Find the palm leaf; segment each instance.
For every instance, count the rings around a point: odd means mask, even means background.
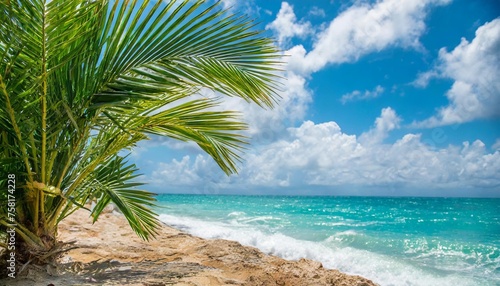
[[[17,191],[19,234],[36,252],[50,247],[47,238],[55,238],[58,223],[76,209],[96,198],[97,203],[91,214],[96,221],[107,203],[113,202],[123,213],[134,230],[144,239],[154,236],[158,221],[150,207],[154,204],[154,194],[138,189],[136,167],[117,155],[153,134],[196,143],[217,162],[226,173],[236,172],[241,153],[246,143],[246,138],[238,133],[246,127],[235,112],[219,110],[219,100],[188,98],[204,87],[228,96],[237,96],[265,107],[272,107],[276,100],[279,53],[271,41],[254,30],[254,23],[244,16],[232,15],[220,8],[220,3],[206,4],[202,1],[118,0],[20,0],[0,2],[0,173],[15,172],[20,183]],[[5,176],[1,175],[0,187],[5,189]],[[0,215],[5,213],[5,204],[0,205]]]
[[[110,202],[114,203],[118,209],[122,212],[132,228],[141,238],[148,240],[150,236],[154,236],[159,225],[156,215],[149,207],[154,205],[154,194],[143,190],[138,190],[134,188],[143,184],[131,182],[139,175],[135,174],[137,168],[133,165],[127,165],[124,157],[115,156],[113,159],[96,169],[90,177],[92,179],[89,187],[95,188],[95,195],[100,196],[92,212],[93,219],[94,223],[99,217],[106,205]]]
[[[154,93],[160,92],[162,87],[167,93],[172,85],[204,87],[216,90],[227,95],[236,95],[264,106],[272,106],[275,99],[273,85],[276,69],[272,67],[276,65],[279,54],[270,40],[260,37],[258,32],[250,31],[254,23],[244,17],[229,15],[219,9],[217,4],[204,8],[201,1],[194,2],[184,1],[179,5],[174,5],[174,0],[164,7],[157,5],[142,22],[141,9],[151,1],[143,1],[139,7],[138,1],[123,2],[120,10],[120,4],[116,4],[110,13],[103,40],[106,44],[103,49],[102,60],[99,66],[98,77],[102,79],[101,86],[105,89],[99,89],[93,98],[93,103],[99,105],[123,102],[129,99],[147,99],[153,89]]]

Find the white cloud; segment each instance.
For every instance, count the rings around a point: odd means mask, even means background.
[[[171,163],[159,163],[159,167],[158,170],[154,171],[152,175],[153,179],[151,183],[161,185],[165,184],[166,182],[170,185],[192,186],[202,184],[203,180],[198,173],[200,164],[200,162],[206,162],[206,160],[201,154],[196,157],[194,164],[190,165],[190,156],[184,156],[181,161],[173,159]]]
[[[223,5],[224,9],[234,8],[237,5],[238,1],[236,0],[221,0],[221,1]]]
[[[471,42],[462,37],[461,43],[450,52],[443,48],[439,52],[438,64],[435,69],[422,74],[415,81],[416,85],[426,86],[429,80],[434,77],[449,78],[455,81],[446,94],[450,104],[441,108],[436,115],[421,122],[413,123],[418,127],[432,127],[467,122],[479,118],[500,117],[500,17],[483,25],[476,30],[475,37]]]
[[[222,103],[223,110],[240,110],[243,118],[251,126],[248,135],[253,136],[255,144],[246,153],[238,175],[227,177],[207,155],[191,155],[166,163],[160,163],[150,179],[152,185],[161,188],[168,182],[171,186],[188,191],[196,190],[207,193],[216,193],[220,189],[242,190],[240,188],[285,187],[306,188],[310,186],[389,186],[425,188],[497,188],[500,184],[500,143],[496,142],[489,154],[481,141],[438,149],[423,142],[419,134],[407,134],[391,145],[384,142],[390,132],[399,128],[401,119],[391,107],[383,109],[372,128],[358,137],[344,132],[336,122],[315,123],[311,121],[304,121],[299,127],[285,128],[305,118],[308,105],[312,100],[312,94],[307,88],[307,80],[311,73],[323,68],[328,64],[352,62],[364,55],[390,47],[420,48],[419,37],[426,31],[424,20],[430,6],[448,4],[449,0],[408,0],[404,1],[384,0],[371,5],[358,1],[335,18],[315,40],[312,50],[308,52],[301,44],[288,50],[288,65],[285,72],[284,90],[280,92],[281,102],[275,109],[265,110],[236,98],[226,98]],[[276,31],[281,42],[293,37],[308,35],[309,23],[297,20],[291,6],[284,2],[276,19],[268,28]],[[463,44],[462,52],[442,50],[442,62],[456,63],[465,62],[468,47],[474,42]],[[369,91],[357,91],[344,95],[343,101],[366,99],[379,96],[384,90],[380,85]],[[442,67],[421,76],[420,86],[424,86],[435,76],[463,78],[453,74],[450,63],[450,69]],[[468,89],[468,83],[473,91],[476,87],[469,81],[462,80],[466,85],[456,84],[450,96],[458,97]],[[483,47],[489,47],[483,42]]]
[[[239,13],[243,13],[249,15],[259,15],[260,10],[261,8],[255,4],[254,0],[247,0],[243,1],[233,0],[221,0],[224,9],[231,9],[238,12]]]
[[[206,156],[198,157],[191,163],[185,157],[181,162],[175,161],[160,166],[155,176],[162,175],[172,179],[184,177],[190,179],[189,188],[203,191],[206,183],[199,182],[211,182],[212,189],[236,189],[240,190],[241,186],[257,189],[264,187],[276,188],[282,186],[301,188],[316,186],[327,186],[334,187],[351,186],[410,187],[422,189],[431,188],[443,188],[453,190],[457,188],[467,188],[471,190],[477,188],[495,189],[500,185],[500,150],[488,153],[483,143],[479,140],[472,143],[464,142],[462,146],[450,146],[438,149],[423,143],[419,134],[407,134],[392,144],[386,144],[382,142],[383,137],[398,127],[400,120],[391,108],[382,109],[380,117],[376,119],[373,129],[358,137],[343,132],[338,124],[331,122],[317,124],[306,120],[301,126],[288,129],[286,136],[267,145],[259,146],[247,154],[239,175],[226,177],[213,165],[205,164]]]
[[[350,101],[353,101],[370,99],[379,97],[384,91],[384,89],[382,86],[378,85],[372,90],[366,90],[363,92],[356,90],[352,92],[342,95],[340,101],[344,104]]]
[[[208,89],[202,89],[198,94],[194,94],[186,99],[180,100],[175,104],[181,104],[187,101],[200,98],[221,99],[218,106],[212,110],[230,110],[240,113],[238,119],[248,124],[248,130],[242,132],[244,136],[249,136],[252,144],[257,144],[268,143],[276,140],[286,133],[286,126],[294,125],[297,122],[303,121],[309,105],[312,100],[312,93],[307,87],[307,82],[305,78],[289,71],[285,71],[282,75],[283,77],[278,94],[279,103],[275,105],[273,109],[266,109],[259,106],[252,102],[248,102],[239,97],[228,97]],[[189,142],[183,142],[173,139],[157,136],[152,136],[152,140],[141,142],[140,146],[145,149],[152,146],[162,145],[171,149],[178,150],[180,149],[192,151],[200,149],[195,143]]]
[[[319,17],[325,17],[326,15],[325,11],[322,9],[316,6],[313,6],[309,12],[308,14]]]
[[[296,36],[303,37],[313,32],[310,22],[298,21],[291,5],[286,2],[282,2],[281,8],[279,11],[275,20],[266,26],[266,29],[271,29],[276,33],[278,40],[280,44],[286,43],[287,40]]]
[[[303,46],[299,45],[294,47],[287,52],[291,55],[289,63],[294,71],[306,74],[318,71],[328,64],[337,64],[356,61],[362,56],[372,52],[376,52],[392,46],[421,49],[419,38],[425,31],[426,27],[424,21],[430,6],[447,4],[451,0],[383,0],[371,5],[362,2],[358,2],[337,16],[324,31],[319,34],[312,50],[307,53]]]
[[[278,106],[272,110],[265,110],[236,98],[225,99],[222,104],[224,109],[242,111],[244,121],[249,122],[250,130],[249,135],[254,137],[254,142],[264,141],[269,142],[281,136],[286,132],[285,127],[303,119],[306,113],[308,105],[312,100],[312,93],[307,88],[307,80],[311,71],[324,67],[329,62],[342,62],[349,58],[356,58],[361,55],[394,45],[418,47],[418,38],[425,30],[424,19],[429,5],[446,4],[449,0],[430,0],[422,1],[406,0],[404,5],[397,0],[384,0],[371,6],[360,2],[341,13],[317,38],[312,51],[308,53],[303,46],[299,45],[285,52],[291,56],[284,59],[289,61],[284,74],[284,89],[280,94],[281,98]],[[293,7],[286,2],[282,2],[281,8],[275,19],[267,28],[275,30],[280,40],[285,41],[291,37],[305,35],[312,29],[308,22],[299,21],[293,11]],[[384,90],[382,86],[377,86],[371,91],[355,91],[351,94],[344,95],[342,101],[365,99],[379,96]],[[318,59],[320,62],[316,69],[311,67]],[[303,69],[308,69],[305,74]]]
[[[312,93],[307,88],[307,83],[305,78],[297,75],[292,72],[285,72],[284,76],[285,78],[282,83],[282,90],[279,91],[279,103],[272,109],[264,109],[252,103],[249,103],[237,97],[225,97],[221,104],[220,109],[225,110],[234,110],[240,112],[242,120],[248,124],[249,128],[245,135],[252,136],[252,144],[268,143],[275,140],[283,135],[286,131],[286,127],[303,120],[310,102],[312,101]]]
[[[400,125],[401,119],[392,108],[388,107],[381,110],[381,116],[376,119],[374,128],[360,135],[359,141],[365,145],[371,145],[382,142],[388,136],[389,132],[395,129],[398,129]]]
[[[500,151],[500,138],[498,138],[492,146],[492,149],[495,150]]]
[[[153,172],[149,181],[149,184],[163,187],[167,184],[170,189],[183,188],[191,188],[200,189],[207,191],[215,185],[220,186],[224,185],[229,179],[219,168],[217,164],[210,158],[206,155],[199,154],[194,156],[194,160],[191,160],[191,156],[187,155],[180,160],[173,159],[170,163],[158,163],[157,169]],[[208,169],[213,171],[205,173]]]
[[[433,70],[422,73],[420,73],[417,78],[412,84],[417,87],[423,88],[427,87],[431,79],[436,78],[434,77],[439,77],[439,73],[437,71]]]

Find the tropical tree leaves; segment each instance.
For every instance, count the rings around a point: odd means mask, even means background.
[[[98,78],[102,78],[109,90],[104,90],[105,94],[97,94],[94,99],[95,103],[118,101],[126,96],[122,91],[127,91],[137,97],[141,95],[147,97],[149,92],[141,92],[145,86],[160,89],[174,85],[207,87],[229,95],[237,95],[262,105],[272,106],[273,100],[273,90],[270,86],[274,75],[270,66],[276,63],[278,56],[276,49],[270,39],[259,37],[259,32],[250,31],[254,23],[246,18],[232,15],[226,16],[224,12],[217,9],[217,4],[207,7],[200,0],[193,3],[185,1],[179,4],[172,0],[165,8],[158,4],[156,12],[151,11],[144,19],[150,19],[141,21],[140,11],[149,5],[151,1],[144,1],[139,5],[137,1],[125,1],[121,4],[125,11],[119,9],[120,4],[116,4],[111,11],[104,33],[102,60],[99,65]],[[133,76],[125,78],[131,72],[143,75],[139,78]],[[252,85],[252,90],[247,85]]]
[[[280,56],[272,41],[254,30],[254,23],[245,16],[230,14],[219,7],[219,3],[207,4],[203,1],[99,0],[20,0],[15,1],[0,1],[0,156],[1,172],[14,171],[19,179],[19,234],[32,244],[41,244],[39,237],[53,237],[58,223],[68,215],[92,200],[97,200],[91,214],[96,221],[108,202],[113,202],[125,216],[136,233],[146,240],[154,234],[159,222],[150,208],[153,204],[153,194],[136,188],[142,185],[135,182],[137,168],[118,155],[124,150],[129,150],[150,135],[165,136],[185,141],[193,141],[212,157],[227,174],[237,172],[237,164],[247,139],[238,133],[246,127],[235,112],[219,110],[219,99],[189,98],[205,88],[230,96],[237,96],[265,107],[272,107],[276,100],[276,80]],[[6,183],[0,177],[0,186]]]
[[[138,170],[133,164],[127,164],[124,157],[116,156],[114,158],[99,166],[89,177],[83,185],[87,190],[92,190],[90,199],[96,199],[96,204],[92,211],[93,221],[95,222],[109,202],[113,202],[116,206],[118,210],[122,212],[134,231],[142,238],[146,240],[152,235],[156,234],[156,230],[160,223],[155,218],[155,214],[151,209],[154,204],[154,193],[136,189],[135,188],[144,184],[132,181],[140,175],[135,172]]]

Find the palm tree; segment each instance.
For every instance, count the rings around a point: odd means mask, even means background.
[[[247,128],[235,112],[220,110],[218,100],[192,96],[204,88],[230,96],[238,96],[264,107],[271,107],[275,104],[277,85],[276,74],[280,56],[272,41],[254,29],[254,22],[243,16],[233,15],[221,9],[219,4],[206,4],[201,1],[97,0],[0,0],[0,227],[1,247],[6,248],[7,230],[14,226],[16,237],[17,262],[50,263],[62,248],[56,239],[58,222],[93,200],[97,202],[90,214],[94,223],[110,201],[122,212],[137,235],[146,240],[154,236],[159,223],[155,213],[151,209],[155,201],[153,193],[138,189],[136,166],[127,162],[123,150],[129,150],[149,135],[169,137],[185,141],[194,141],[228,174],[235,172],[246,138],[237,132]],[[14,214],[16,225],[9,219]],[[15,211],[11,208],[13,200],[15,204]]]

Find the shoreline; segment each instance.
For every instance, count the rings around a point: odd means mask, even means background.
[[[137,237],[121,214],[110,212],[101,215],[99,221],[92,225],[87,211],[78,210],[59,224],[59,240],[67,242],[75,240],[78,248],[71,250],[60,258],[61,265],[60,269],[40,269],[31,267],[15,279],[0,279],[0,285],[28,285],[33,283],[43,285],[135,285],[148,286],[175,285],[320,285],[369,286],[377,284],[360,276],[346,274],[337,270],[325,269],[320,262],[306,259],[291,261],[263,253],[256,248],[242,245],[238,242],[220,239],[210,240],[197,237],[163,224],[156,238],[146,242]]]

